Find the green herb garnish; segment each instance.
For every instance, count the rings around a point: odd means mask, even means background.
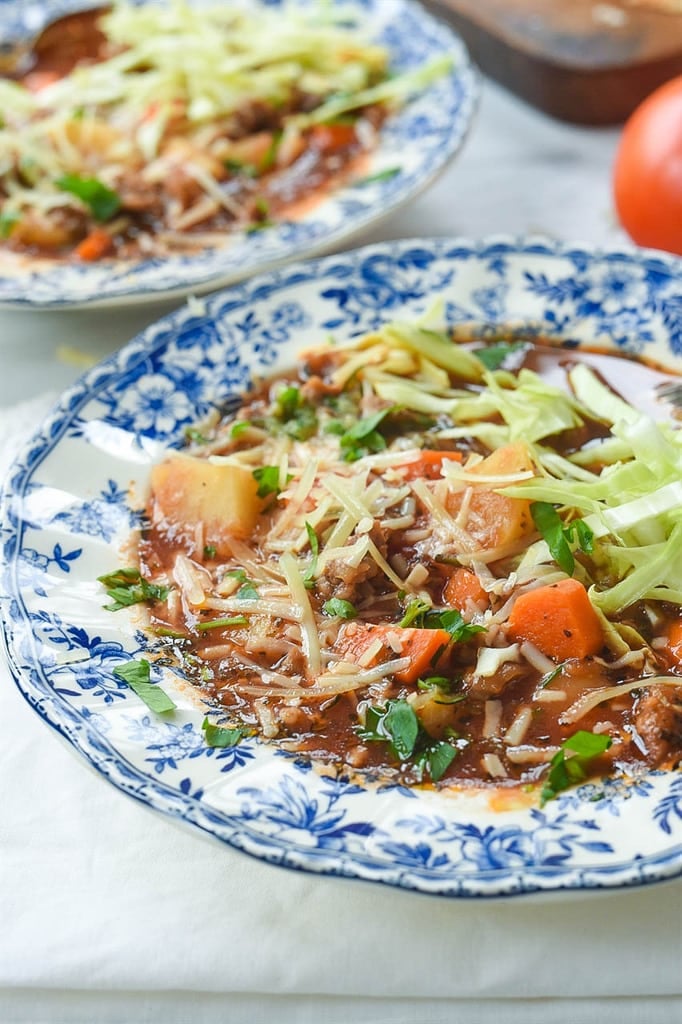
[[[138,695],[151,710],[157,713],[163,713],[174,710],[176,706],[174,702],[160,686],[151,682],[150,663],[142,658],[140,661],[132,660],[113,669],[113,674],[127,683],[130,688]]]
[[[529,347],[529,343],[524,341],[516,342],[502,342],[475,349],[474,354],[490,372],[502,368],[510,357],[518,353],[525,352]]]
[[[259,166],[259,172],[265,173],[273,168],[275,165],[283,134],[281,131],[274,132],[269,146]]]
[[[241,569],[231,570],[225,573],[225,577],[234,579],[240,583],[244,583],[248,581],[248,578],[245,570],[240,568]]]
[[[209,544],[204,546],[204,557],[210,559],[215,558],[217,552],[216,545]]]
[[[357,617],[357,611],[354,605],[350,602],[346,600],[338,598],[332,598],[325,602],[322,607],[324,612],[328,615],[348,620],[353,619]]]
[[[538,683],[538,689],[543,689],[552,683],[561,673],[567,662],[563,662],[541,677]]]
[[[448,632],[453,643],[458,643],[467,641],[477,634],[486,631],[484,626],[471,624],[466,622],[459,611],[455,609],[448,609],[444,611],[436,611],[426,602],[419,599],[410,601],[399,624],[403,628],[411,626],[428,629],[442,629]]]
[[[303,578],[304,585],[308,589],[314,588],[314,578],[317,573],[317,567],[319,552],[319,542],[315,530],[306,520],[305,527],[312,555],[310,563]]]
[[[458,752],[452,745],[446,742],[434,742],[421,724],[414,710],[406,700],[389,700],[384,708],[372,706],[366,709],[364,725],[357,727],[356,731],[361,739],[371,742],[378,741],[387,742],[392,756],[403,763],[414,757],[414,766],[421,779],[423,770],[427,770],[433,782],[439,781]]]
[[[248,619],[243,615],[235,615],[237,616],[225,617],[203,622],[196,625],[197,631],[204,632],[215,629],[219,629],[243,626],[248,624]]]
[[[102,222],[110,220],[121,208],[121,201],[117,193],[106,186],[96,178],[85,178],[72,174],[67,174],[58,179],[55,183],[57,187],[76,196],[89,208],[95,220]]]
[[[0,238],[5,239],[9,238],[16,224],[21,220],[21,215],[17,212],[10,211],[0,214]]]
[[[409,627],[418,620],[421,622],[425,613],[431,611],[432,607],[429,603],[420,599],[413,599],[407,605],[402,619],[399,624],[402,628]]]
[[[280,470],[279,466],[269,465],[260,467],[252,471],[252,475],[258,484],[257,495],[262,498],[272,495],[279,495],[281,489],[279,484],[280,478]],[[291,475],[287,474],[287,482],[291,479]]]
[[[230,748],[238,744],[242,738],[251,734],[251,730],[240,727],[229,728],[212,724],[206,717],[202,724],[202,728],[207,746],[215,748]]]
[[[541,792],[541,806],[561,792],[587,778],[587,767],[592,760],[605,752],[611,745],[611,738],[604,734],[596,734],[580,730],[566,740],[551,760],[549,774]]]
[[[363,187],[368,185],[385,181],[392,179],[401,173],[402,167],[394,166],[367,176],[355,182],[355,186]]]
[[[545,541],[552,556],[557,563],[569,576],[573,575],[575,560],[570,544],[575,542],[578,548],[586,553],[591,553],[593,549],[593,532],[582,519],[576,520],[564,527],[555,507],[549,502],[537,501],[530,504],[530,510],[535,525]]]
[[[421,752],[415,760],[415,765],[421,778],[425,768],[434,783],[441,779],[456,756],[458,751],[453,745],[445,741],[440,741],[431,745]]]
[[[466,694],[460,692],[453,693],[454,686],[460,684],[461,680],[454,680],[447,677],[437,676],[429,677],[417,679],[417,689],[423,691],[432,691],[434,694],[434,702],[438,704],[452,704],[459,703],[466,698]]]
[[[232,439],[236,439],[242,435],[248,428],[252,426],[251,422],[247,420],[237,420],[232,426],[230,430],[230,436]]]
[[[274,432],[284,434],[298,440],[305,440],[315,434],[318,424],[316,411],[313,405],[305,399],[298,388],[294,386],[288,386],[280,391],[277,395],[274,402],[272,419],[268,424]]]
[[[259,171],[257,167],[253,164],[244,162],[231,158],[223,160],[223,166],[232,174],[239,174],[249,178],[254,178],[258,177]]]
[[[170,587],[151,583],[142,577],[138,569],[132,568],[122,568],[96,578],[105,587],[107,595],[114,603],[104,606],[106,610],[116,611],[135,604],[150,601],[162,601],[167,598]]]
[[[255,583],[247,577],[246,572],[242,569],[228,571],[225,575],[226,578],[232,578],[242,585],[237,589],[236,596],[238,600],[257,600],[259,596],[258,590]]]
[[[210,439],[203,434],[202,431],[195,427],[187,427],[185,430],[185,436],[187,440],[195,444],[207,444]]]
[[[366,455],[382,451],[387,447],[386,440],[377,428],[394,409],[393,405],[359,421],[352,427],[341,435],[340,439],[341,453],[344,460],[350,462],[355,461]]]

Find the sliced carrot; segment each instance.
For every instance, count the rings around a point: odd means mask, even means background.
[[[360,663],[363,668],[371,668],[385,661],[407,657],[410,661],[408,666],[393,675],[397,682],[407,684],[414,683],[422,676],[433,672],[441,656],[450,644],[451,636],[446,630],[380,625],[367,625],[359,623],[349,623],[340,633],[335,646],[344,660]]]
[[[464,567],[460,567],[455,570],[446,583],[443,594],[444,603],[460,611],[464,609],[470,601],[478,605],[488,605],[489,601],[487,593],[481,585],[477,576],[474,572]]]
[[[355,125],[340,122],[316,125],[312,128],[309,135],[312,147],[324,152],[333,152],[352,147],[357,141]]]
[[[519,596],[513,605],[508,624],[508,632],[514,639],[530,641],[548,656],[562,661],[573,658],[584,658],[598,653],[605,643],[600,620],[589,599],[586,589],[578,580],[570,578],[551,585],[538,587]]]
[[[395,464],[395,468],[400,469],[402,474],[407,481],[418,479],[439,479],[442,474],[443,460],[460,461],[462,457],[459,452],[451,451],[443,451],[426,449],[420,452],[419,458],[407,462]]]
[[[96,228],[81,241],[74,249],[74,255],[83,262],[93,262],[99,260],[113,249],[113,240],[111,234],[103,228]]]

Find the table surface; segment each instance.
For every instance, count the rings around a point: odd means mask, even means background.
[[[0,666],[0,777],[3,783],[3,813],[0,817],[0,1020],[29,1022],[228,1021],[319,1022],[502,1021],[550,1024],[554,1021],[657,1022],[681,1019],[682,885],[676,882],[622,894],[579,896],[567,900],[475,903],[436,900],[366,885],[284,872],[213,844],[134,804],[85,769],[22,702]],[[530,234],[607,246],[627,244],[614,219],[608,183],[618,132],[581,129],[552,121],[485,81],[478,113],[463,151],[436,184],[407,207],[356,241],[360,243],[411,236]],[[7,449],[21,424],[76,378],[82,366],[115,350],[176,303],[116,311],[0,312],[0,429]]]

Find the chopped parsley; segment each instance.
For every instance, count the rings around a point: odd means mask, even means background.
[[[214,725],[206,717],[202,724],[202,729],[204,733],[204,737],[207,745],[214,748],[229,748],[238,744],[243,737],[253,734],[251,730],[241,727],[226,727]]]
[[[196,625],[196,629],[201,632],[217,629],[236,627],[248,625],[248,619],[243,615],[235,615],[237,616],[225,617],[203,622]]]
[[[538,683],[538,688],[543,689],[552,683],[562,672],[567,662],[563,662],[542,676]]]
[[[575,561],[571,544],[575,543],[578,548],[589,555],[593,550],[593,532],[582,519],[577,519],[565,527],[554,506],[550,502],[536,501],[530,505],[531,514],[536,527],[544,539],[553,558],[568,576],[573,576]]]
[[[274,132],[269,146],[259,166],[259,171],[262,173],[269,171],[275,166],[279,149],[281,144],[283,134],[282,130]]]
[[[393,166],[360,179],[354,184],[361,187],[393,179],[401,173],[402,168],[398,166]]]
[[[256,468],[252,471],[252,475],[258,484],[257,495],[262,498],[272,495],[278,496],[281,491],[280,484],[280,466],[268,465]],[[292,478],[289,473],[287,476],[287,482]]]
[[[249,178],[253,178],[258,177],[258,168],[253,164],[230,158],[223,161],[223,165],[231,174],[242,175]]]
[[[230,570],[225,574],[226,578],[232,578],[242,585],[237,589],[236,596],[238,600],[257,600],[259,596],[258,590],[256,584],[248,578],[244,569]]]
[[[433,741],[421,724],[413,708],[406,700],[388,700],[385,707],[370,706],[366,709],[364,726],[357,726],[356,732],[361,739],[370,742],[386,742],[393,757],[403,763],[412,759],[414,768],[421,780],[425,769],[434,783],[441,779],[457,753],[456,749],[446,741]]]
[[[274,433],[282,433],[296,440],[305,441],[316,433],[318,425],[316,409],[301,393],[300,389],[292,385],[284,388],[277,394],[273,406],[273,414],[267,424]]]
[[[185,435],[188,441],[198,445],[203,445],[209,443],[209,438],[203,434],[203,433],[199,428],[190,426],[185,429]]]
[[[319,542],[315,530],[306,520],[305,525],[306,531],[312,555],[310,563],[303,578],[304,584],[307,589],[311,589],[314,585],[314,579],[317,573],[317,567],[319,552]]]
[[[209,544],[204,546],[204,557],[210,559],[215,558],[217,552],[216,545]]]
[[[453,692],[454,687],[461,684],[461,680],[454,680],[447,677],[439,676],[430,676],[432,677],[421,678],[417,680],[417,689],[423,691],[430,691],[434,693],[434,702],[440,704],[453,704],[461,702],[466,698],[466,694],[460,692],[456,693]]]
[[[121,202],[117,193],[109,188],[96,178],[87,178],[72,174],[67,174],[58,179],[55,183],[57,187],[76,196],[89,208],[95,220],[102,222],[110,220],[119,210],[121,206]]]
[[[611,738],[604,734],[596,734],[580,730],[566,740],[550,762],[550,771],[541,792],[541,806],[561,792],[587,778],[587,768],[591,761],[605,752],[611,745]]]
[[[252,424],[247,420],[237,420],[232,426],[230,430],[230,438],[236,439],[242,435]]]
[[[395,409],[391,406],[367,417],[361,419],[340,436],[341,455],[345,461],[350,462],[356,461],[364,456],[385,450],[387,446],[386,440],[378,428],[384,419]]]
[[[407,604],[403,617],[399,624],[403,628],[411,626],[428,629],[442,629],[448,632],[453,643],[459,643],[468,641],[477,634],[486,631],[484,626],[467,623],[457,609],[450,609],[443,611],[436,611],[426,602],[419,599],[415,599]]]
[[[21,215],[17,212],[10,211],[0,214],[0,238],[5,239],[9,238],[16,224],[21,220]]]
[[[330,616],[350,620],[357,617],[357,611],[354,605],[349,601],[339,598],[332,598],[327,601],[322,606],[324,613]]]
[[[510,361],[513,356],[525,353],[530,347],[528,342],[522,341],[516,342],[500,342],[496,344],[492,344],[473,350],[476,356],[490,372],[502,368]]]
[[[134,568],[123,568],[96,578],[106,589],[107,596],[112,600],[112,604],[104,606],[106,610],[115,611],[140,603],[151,601],[162,601],[166,599],[171,589],[167,586],[153,584],[142,577],[138,569]]]
[[[153,712],[162,713],[172,711],[177,707],[166,692],[158,685],[151,682],[150,663],[142,658],[141,660],[132,660],[113,669],[113,675],[124,681],[144,702]]]

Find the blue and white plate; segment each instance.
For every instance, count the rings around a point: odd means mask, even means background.
[[[446,166],[463,143],[476,103],[477,79],[462,41],[443,23],[434,19],[413,0],[332,0],[357,13],[369,37],[389,49],[392,67],[397,73],[415,68],[448,53],[454,60],[452,72],[440,78],[386,122],[379,135],[378,146],[370,156],[364,178],[331,193],[296,222],[286,222],[258,232],[226,235],[225,246],[195,254],[148,258],[136,262],[64,263],[0,253],[0,306],[27,308],[94,306],[135,303],[212,290],[288,260],[330,251],[392,212],[427,187]],[[98,0],[4,0],[0,5],[0,40],[34,32],[43,21],[71,11],[100,5]],[[374,178],[381,172],[399,170],[381,181]],[[191,0],[199,7],[208,0]],[[264,0],[271,6],[283,0]]]
[[[201,728],[204,710],[193,691],[170,676],[162,681],[179,707],[170,717],[155,716],[112,672],[121,662],[144,653],[146,640],[132,611],[107,612],[95,577],[126,563],[121,551],[144,502],[150,466],[167,448],[182,444],[185,428],[243,389],[253,377],[291,366],[298,352],[332,333],[340,338],[397,317],[414,318],[440,301],[448,324],[473,323],[490,332],[502,325],[555,337],[572,346],[598,344],[682,371],[682,262],[649,253],[603,253],[534,241],[491,240],[479,243],[442,239],[386,244],[284,268],[231,287],[205,301],[196,299],[151,327],[68,391],[12,470],[0,513],[2,579],[0,608],[10,663],[18,686],[30,705],[112,784],[150,806],[250,854],[287,867],[372,880],[434,894],[483,897],[546,891],[634,886],[682,873],[682,773],[650,772],[637,779],[589,782],[538,809],[536,799],[494,810],[485,794],[378,788],[327,779],[309,765],[253,738],[225,751],[206,747]]]

